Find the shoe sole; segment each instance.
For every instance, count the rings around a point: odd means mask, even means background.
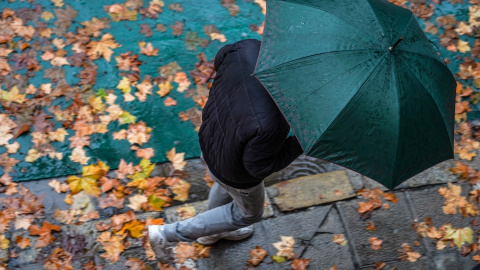
[[[210,245],[215,243],[222,239],[236,241],[245,239],[249,237],[253,234],[253,230],[246,234],[238,235],[235,236],[219,237],[215,239],[213,239],[209,241],[198,241],[197,239],[197,242],[203,245]]]
[[[154,244],[155,239],[153,239],[153,242],[150,236],[150,235],[154,235],[157,233],[157,234],[160,232],[157,232],[151,231],[155,228],[149,226],[148,229],[148,234],[149,234],[148,238],[150,245],[156,256],[157,260],[161,262],[163,264],[169,263],[171,259],[171,256],[165,252],[164,248],[160,247],[160,245],[158,244]]]

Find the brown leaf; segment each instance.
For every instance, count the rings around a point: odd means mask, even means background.
[[[263,249],[259,246],[254,247],[256,248],[250,250],[250,254],[251,258],[248,260],[246,261],[248,262],[254,266],[258,266],[264,259],[267,255],[267,251]]]
[[[62,249],[57,247],[54,250],[46,262],[44,266],[44,269],[51,270],[74,270],[74,269],[71,264],[71,261],[73,257],[72,254]]]
[[[134,258],[129,258],[125,264],[127,266],[131,268],[129,269],[136,270],[151,270],[151,267],[141,260],[133,257]]]
[[[382,240],[377,237],[370,237],[369,240],[372,249],[377,250],[381,249],[381,246],[383,242],[383,240]]]
[[[175,36],[179,36],[182,35],[183,30],[184,28],[184,24],[178,21],[175,21],[175,24],[170,26],[170,27],[173,31],[173,35]]]
[[[140,33],[144,34],[146,36],[144,37],[149,37],[153,35],[153,31],[149,25],[145,23],[146,24],[140,24],[140,29],[141,27]]]
[[[22,235],[18,235],[15,240],[15,242],[21,249],[25,249],[26,247],[30,246],[30,238],[21,236]]]

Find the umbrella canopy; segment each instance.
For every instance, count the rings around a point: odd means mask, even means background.
[[[453,141],[454,109],[456,82],[452,74],[424,34],[411,11],[382,0],[332,0],[328,1],[308,0],[268,0],[266,22],[260,53],[254,75],[263,83],[285,116],[307,155],[325,159],[356,171],[392,188],[414,175],[444,160],[453,158]]]

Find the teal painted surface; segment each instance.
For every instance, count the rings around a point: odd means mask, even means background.
[[[204,52],[208,60],[212,60],[216,53],[223,45],[247,38],[261,39],[260,35],[250,29],[251,24],[260,25],[264,18],[259,6],[253,2],[237,1],[240,11],[237,16],[231,16],[228,10],[221,5],[219,0],[189,1],[166,1],[162,12],[157,19],[143,18],[139,15],[136,21],[110,22],[110,28],[101,30],[102,35],[110,32],[117,43],[123,47],[116,48],[109,63],[103,58],[93,61],[97,68],[97,83],[93,87],[92,95],[100,88],[115,90],[117,97],[117,103],[126,111],[137,117],[137,121],[144,121],[148,127],[153,128],[152,135],[148,143],[143,144],[141,148],[153,147],[156,153],[151,162],[166,162],[166,152],[176,146],[177,153],[184,152],[186,158],[198,157],[200,153],[198,142],[198,135],[190,121],[182,122],[177,114],[194,107],[201,110],[191,98],[186,98],[184,93],[176,92],[177,84],[171,83],[174,87],[168,96],[178,101],[176,106],[166,107],[163,103],[164,99],[155,93],[159,88],[153,89],[146,102],[135,101],[126,103],[118,101],[122,99],[121,91],[115,88],[121,78],[114,57],[129,51],[138,55],[142,63],[140,67],[140,83],[146,75],[159,76],[158,68],[176,60],[183,72],[187,73],[192,84],[189,88],[196,88],[189,72],[195,69],[195,64],[198,63],[197,54]],[[74,134],[74,130],[68,130],[69,134],[66,138],[65,143],[57,142],[51,144],[64,154],[63,160],[52,159],[47,156],[42,157],[31,163],[24,161],[26,155],[32,144],[30,135],[24,134],[16,140],[22,145],[17,153],[9,156],[21,160],[10,174],[15,181],[46,178],[81,173],[81,165],[70,160],[69,138]],[[104,162],[116,169],[121,158],[138,164],[139,160],[131,149],[128,140],[113,140],[112,133],[128,127],[128,123],[120,126],[118,121],[113,121],[108,126],[109,132],[105,134],[92,134],[90,148],[85,148],[87,156],[91,157],[89,164],[95,163],[99,160]],[[111,18],[104,9],[104,5],[121,4],[125,1],[89,0],[64,0],[64,8],[68,5],[79,13],[67,31],[75,32],[80,22],[89,21],[93,18]],[[196,32],[200,38],[210,39],[203,31],[204,25],[214,25],[227,38],[227,42],[223,43],[217,40],[211,40],[207,48],[197,47],[195,51],[188,51],[185,45],[186,32]],[[146,56],[140,53],[138,41],[151,42],[154,48],[159,48],[159,56]],[[51,67],[48,61],[41,61],[43,69],[28,82],[37,86],[51,81],[43,78],[43,71]],[[83,68],[62,66],[66,73],[67,82],[71,85],[77,84],[80,79],[74,76]],[[18,1],[11,3],[0,1],[0,9],[9,8],[15,10],[22,7],[33,8],[31,4]],[[175,37],[170,26],[176,21],[184,22],[184,30],[181,36]],[[147,37],[140,32],[140,24],[148,23],[153,30],[153,36]],[[55,7],[50,0],[40,0],[35,3],[52,12]],[[175,12],[167,8],[170,3],[179,3],[184,7],[184,12]],[[163,32],[155,31],[155,26],[160,23],[166,26],[167,31]],[[52,104],[68,106],[62,97]],[[72,54],[71,45],[64,48],[69,52],[67,56]],[[0,147],[0,153],[5,152],[5,147]],[[49,21],[49,25],[53,25],[55,18]],[[144,1],[144,6],[147,7],[149,1]],[[61,127],[61,123],[56,123],[56,128]],[[133,95],[135,87],[131,87]]]

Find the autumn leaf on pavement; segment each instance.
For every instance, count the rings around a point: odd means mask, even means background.
[[[294,246],[295,241],[293,237],[289,236],[280,236],[282,241],[271,244],[279,251],[275,255],[278,256],[284,257],[288,260],[295,258],[298,255],[294,253],[293,245]]]
[[[154,48],[152,44],[149,42],[144,45],[143,43],[138,45],[140,46],[140,53],[145,55],[148,56],[158,56],[158,52],[159,50],[158,48]]]
[[[70,156],[70,159],[75,162],[77,162],[83,165],[87,164],[90,157],[87,157],[85,151],[82,146],[79,146],[75,147]]]
[[[128,198],[130,203],[127,206],[134,210],[134,211],[138,211],[141,210],[142,206],[142,204],[148,201],[146,196],[141,194],[137,194],[137,195]]]
[[[399,259],[401,260],[413,262],[417,261],[421,256],[421,254],[417,252],[414,251],[412,247],[408,244],[407,243],[403,243],[402,245],[402,249],[398,250],[399,254],[400,254]]]
[[[445,200],[443,208],[443,212],[446,214],[456,214],[458,208],[464,217],[468,215],[473,216],[478,215],[479,211],[477,207],[472,203],[468,202],[464,196],[461,196],[461,186],[448,183],[448,187],[443,187],[438,190],[438,193],[443,196]]]
[[[183,169],[186,164],[185,160],[184,162],[184,157],[185,153],[176,153],[176,149],[174,148],[173,148],[169,151],[167,151],[167,156],[166,154],[167,159],[171,162],[175,170],[183,170]]]
[[[50,256],[44,265],[44,269],[51,270],[74,270],[74,269],[71,264],[71,261],[73,257],[72,254],[62,249],[57,247],[58,248],[55,248]]]
[[[306,270],[309,264],[310,260],[311,259],[301,259],[297,258],[292,261],[292,270]]]
[[[98,198],[99,206],[100,208],[104,209],[108,207],[114,207],[120,209],[122,209],[124,206],[124,198],[117,198],[113,193],[109,193],[106,198]]]
[[[48,185],[54,189],[57,193],[63,193],[67,191],[69,186],[67,185],[69,184],[62,183],[55,179],[50,181],[49,181]]]
[[[118,178],[121,179],[125,178],[126,176],[134,173],[135,171],[131,161],[130,163],[126,163],[124,159],[121,159],[118,169],[114,172],[116,172]]]
[[[381,246],[383,242],[383,240],[382,240],[377,237],[370,237],[369,239],[370,245],[371,243],[371,247],[373,250],[377,250],[381,249]]]
[[[124,223],[124,224],[121,230],[117,232],[117,231],[114,230],[114,233],[122,235],[126,233],[128,231],[132,237],[137,238],[142,237],[142,230],[144,229],[145,225],[145,223],[137,220],[134,220],[127,223]]]
[[[151,206],[152,206],[155,211],[162,211],[162,207],[165,205],[166,201],[160,198],[156,197],[156,196],[153,192],[152,194],[148,196],[148,201]]]
[[[442,226],[446,233],[447,234],[443,237],[446,239],[453,240],[453,241],[458,248],[458,249],[462,249],[461,248],[465,242],[469,243],[470,245],[473,241],[473,236],[474,232],[470,227],[466,227],[462,229],[458,228],[457,229],[453,228],[450,224],[445,224],[447,225]]]
[[[176,209],[176,211],[178,215],[181,219],[182,220],[184,220],[188,218],[194,217],[196,213],[196,211],[195,207],[191,206],[187,204],[184,206]]]
[[[26,247],[30,246],[30,238],[21,236],[22,235],[18,235],[15,240],[15,242],[21,249],[25,249]]]
[[[112,263],[118,261],[121,253],[123,252],[125,248],[123,244],[123,240],[125,236],[112,235],[111,232],[107,231],[101,234],[96,238],[97,242],[101,244],[103,249],[105,250],[105,253],[101,255],[100,256],[105,258],[111,261]]]
[[[211,247],[206,247],[200,244],[195,243],[191,243],[179,242],[174,249],[174,254],[175,262],[181,264],[183,264],[187,259],[191,259],[195,261],[196,261],[200,258],[205,258],[209,256],[209,248]]]
[[[180,179],[174,178],[172,178],[172,181],[167,181],[166,179],[165,183],[170,186],[170,189],[177,195],[172,199],[184,202],[188,199],[188,195],[189,189],[191,185],[185,181]],[[175,184],[170,184],[173,183]]]
[[[138,149],[136,152],[137,157],[141,157],[140,158],[149,160],[150,159],[155,155],[154,152],[155,152],[153,148],[147,148],[143,149]]]
[[[88,194],[98,197],[100,194],[100,190],[98,186],[97,180],[108,173],[109,167],[104,162],[99,161],[97,165],[92,164],[92,165],[82,167],[82,177],[72,176],[68,177],[66,181],[69,185],[72,194],[75,194],[83,190]]]
[[[338,234],[333,236],[333,241],[338,244],[342,246],[345,246],[347,244],[347,240],[345,239],[343,234]]]
[[[121,214],[115,215],[110,218],[111,222],[110,224],[113,229],[116,230],[121,230],[121,227],[122,229],[124,223],[129,222],[133,220],[136,220],[136,216],[134,212],[130,210],[129,212]]]
[[[155,163],[152,164],[149,159],[142,159],[139,164],[140,170],[132,174],[127,176],[128,178],[134,180],[126,185],[140,188],[141,189],[145,189],[147,181],[151,173],[154,169],[155,167]]]
[[[129,258],[125,264],[127,266],[132,270],[151,270],[151,267],[147,264],[141,260],[133,257],[134,258]]]
[[[267,251],[263,249],[259,246],[254,247],[256,248],[250,250],[250,254],[251,258],[248,260],[246,261],[248,262],[254,266],[258,266],[264,259],[267,255]]]
[[[51,224],[45,221],[42,224],[42,228],[37,225],[31,225],[29,228],[31,236],[32,235],[36,235],[41,236],[37,239],[36,248],[44,247],[51,243],[55,240],[51,233],[53,231],[60,231],[61,227],[60,226]]]

